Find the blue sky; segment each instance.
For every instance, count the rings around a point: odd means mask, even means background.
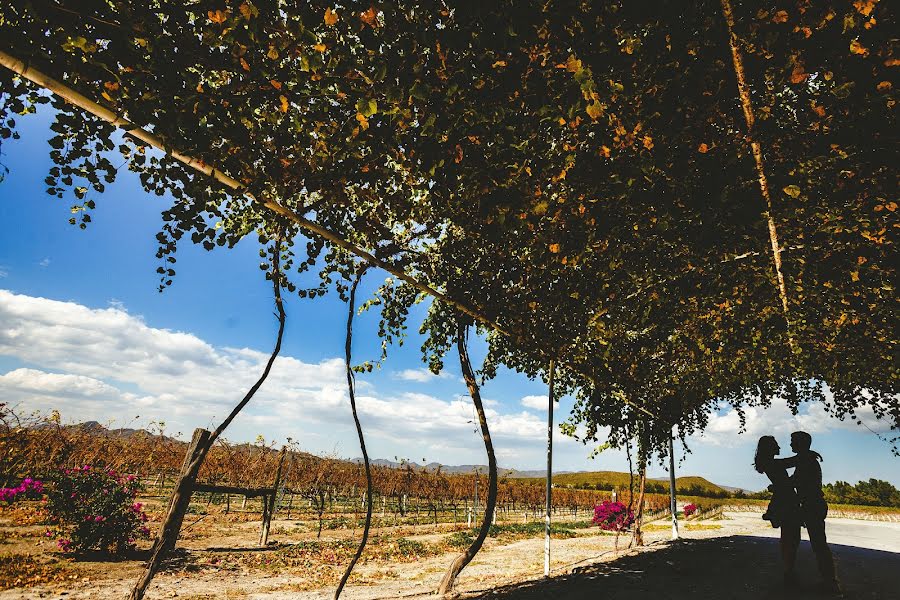
[[[272,345],[276,329],[270,288],[258,267],[258,245],[253,235],[231,250],[205,251],[186,242],[179,250],[175,284],[161,294],[157,292],[155,237],[167,199],[144,193],[134,175],[124,170],[102,196],[92,195],[98,207],[86,232],[67,224],[74,196],[62,200],[45,195],[43,181],[51,165],[48,155],[49,110],[20,120],[22,141],[4,141],[1,160],[11,171],[0,187],[0,351],[0,400],[18,405],[20,410],[59,410],[67,421],[92,420],[130,426],[165,420],[168,432],[189,433],[193,427],[216,425],[256,377]],[[308,451],[355,458],[359,453],[343,380],[342,363],[346,307],[335,295],[310,301],[292,298],[287,301],[288,322],[282,354],[263,390],[225,435],[235,441],[295,438]],[[392,348],[383,369],[360,377],[360,406],[371,456],[463,464],[486,462],[454,354],[447,358],[447,372],[438,377],[425,373],[415,332],[425,305],[412,315],[410,336],[404,346]],[[718,483],[760,489],[768,483],[750,468],[755,441],[763,433],[773,433],[786,445],[790,431],[802,428],[813,434],[815,447],[825,456],[824,475],[827,481],[878,477],[900,485],[900,461],[869,431],[830,419],[817,405],[803,407],[795,418],[780,402],[768,410],[751,412],[746,434],[738,436],[736,415],[726,411],[713,418],[708,434],[690,441],[692,453],[684,457],[678,473],[702,475]],[[546,386],[505,371],[483,388],[501,466],[540,469],[545,461]],[[556,470],[628,470],[624,454],[608,451],[589,461],[590,448],[556,433]],[[357,362],[379,357],[375,315],[357,318],[354,351]],[[371,271],[361,289],[361,300],[384,279],[384,272]],[[557,424],[568,415],[572,401],[565,397],[555,411]],[[483,344],[475,343],[473,358],[483,357]],[[654,466],[650,475],[665,475],[664,469]]]

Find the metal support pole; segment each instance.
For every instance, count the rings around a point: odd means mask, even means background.
[[[679,538],[676,502],[676,481],[675,472],[674,449],[674,427],[669,440],[669,463],[670,485],[670,506],[672,518],[672,539],[675,540]]]
[[[550,543],[551,521],[552,497],[552,452],[553,430],[554,390],[555,361],[551,360],[550,363],[548,377],[549,381],[548,404],[547,447],[546,497],[545,532],[544,557],[544,576],[549,578],[550,570]]]

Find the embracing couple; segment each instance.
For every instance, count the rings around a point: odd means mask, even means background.
[[[827,544],[825,532],[825,520],[828,509],[822,491],[822,475],[819,463],[823,458],[816,452],[811,450],[811,437],[807,432],[798,431],[791,434],[791,448],[796,455],[785,458],[777,458],[781,449],[773,436],[763,436],[759,440],[754,461],[754,469],[770,478],[772,495],[768,509],[763,518],[770,521],[773,527],[781,527],[781,553],[783,562],[785,586],[795,587],[797,583],[794,568],[800,540],[800,528],[805,525],[824,585],[828,591],[839,592],[832,554]],[[795,468],[793,476],[788,476],[787,468]]]

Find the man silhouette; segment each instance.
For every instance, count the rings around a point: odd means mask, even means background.
[[[833,557],[827,543],[825,531],[825,520],[828,509],[822,490],[822,474],[819,462],[822,456],[811,450],[811,436],[802,430],[791,434],[791,448],[797,455],[790,460],[796,468],[791,478],[800,502],[800,510],[802,521],[807,529],[811,545],[814,552],[825,589],[836,592],[840,591],[836,576]],[[799,546],[800,536],[800,524],[791,526],[786,534],[794,540],[794,553]]]

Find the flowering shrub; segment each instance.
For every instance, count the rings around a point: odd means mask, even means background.
[[[696,505],[692,503],[684,506],[684,509],[683,509],[685,517],[690,517],[700,508]]]
[[[47,537],[57,537],[57,546],[64,551],[80,551],[97,550],[119,555],[133,548],[137,537],[149,537],[149,529],[146,525],[148,518],[142,509],[142,505],[134,501],[140,485],[133,476],[120,477],[113,471],[93,468],[89,465],[78,469],[64,469],[47,491],[47,506],[51,520],[56,526],[55,531],[47,531]]]
[[[44,492],[44,487],[41,481],[29,477],[24,479],[19,486],[8,488],[0,488],[0,501],[4,501],[10,504],[15,501],[23,498],[30,499],[37,499],[41,498]]]
[[[608,531],[623,531],[633,523],[635,519],[634,513],[623,504],[619,502],[604,501],[599,505],[595,506],[594,511],[594,516],[592,522],[597,525],[602,529]]]

